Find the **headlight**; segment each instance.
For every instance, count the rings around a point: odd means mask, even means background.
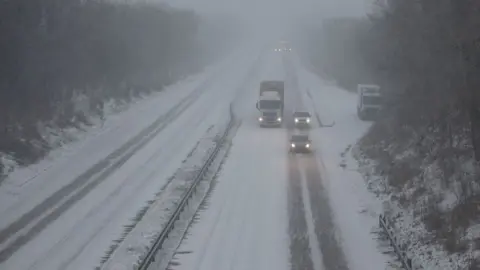
[[[296,117],[295,120],[296,123],[299,121]]]
[[[282,120],[279,116],[277,119],[278,122],[281,122]]]
[[[261,122],[264,120],[262,119],[264,118],[260,117],[257,119]]]
[[[306,144],[306,148],[309,148],[310,146],[310,144]]]
[[[293,148],[295,148],[295,144],[292,143],[291,146]]]
[[[310,123],[310,118],[307,118],[306,121],[308,123]]]

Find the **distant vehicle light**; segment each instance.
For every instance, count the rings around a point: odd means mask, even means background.
[[[280,122],[283,120],[279,117],[278,119],[277,117],[277,121]]]
[[[292,143],[291,146],[293,148],[295,148],[295,144]]]
[[[308,123],[310,123],[310,118],[307,118],[306,121]]]
[[[299,119],[298,121],[298,118],[295,118],[295,122],[298,123]]]
[[[262,119],[264,118],[260,117],[257,119],[261,122],[264,120]]]
[[[306,148],[309,148],[310,146],[310,144],[306,144]]]

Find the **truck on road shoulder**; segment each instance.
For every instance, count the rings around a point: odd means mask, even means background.
[[[281,126],[283,121],[284,103],[284,81],[262,81],[260,84],[259,94],[259,98],[257,102],[256,106],[259,111],[259,115],[258,120],[261,127],[268,126]]]
[[[357,89],[358,98],[357,107],[357,114],[360,119],[363,120],[371,119],[378,115],[382,108],[382,97],[380,89],[380,86],[376,85],[368,84],[358,84]]]

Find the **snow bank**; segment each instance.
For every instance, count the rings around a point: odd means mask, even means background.
[[[394,224],[399,238],[408,245],[408,251],[413,254],[415,259],[419,261],[425,269],[444,269],[448,270],[467,269],[470,262],[475,256],[474,252],[476,248],[472,242],[479,237],[479,230],[471,226],[469,221],[478,210],[469,211],[472,198],[464,197],[462,189],[459,184],[473,174],[472,169],[461,166],[472,162],[470,158],[457,164],[464,169],[457,169],[449,178],[452,182],[449,188],[442,183],[444,173],[440,165],[441,161],[431,154],[427,154],[426,158],[419,158],[418,153],[409,147],[404,148],[399,146],[393,141],[384,143],[394,146],[383,149],[385,157],[374,156],[370,151],[378,151],[379,146],[370,144],[367,140],[373,136],[370,132],[359,144],[355,150],[355,156],[359,160],[362,172],[367,180],[369,187],[385,204],[385,211]],[[384,159],[388,159],[393,156],[392,164],[387,165]],[[457,208],[466,208],[464,213]],[[473,216],[462,217],[461,214]],[[414,144],[413,140],[408,144]],[[466,226],[462,230],[461,226]]]

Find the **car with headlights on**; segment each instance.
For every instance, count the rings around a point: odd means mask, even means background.
[[[295,127],[300,128],[310,128],[311,120],[311,114],[307,111],[295,111],[293,114],[293,116]]]
[[[312,143],[311,142],[308,135],[292,135],[290,141],[290,152],[295,153],[302,152],[307,153],[311,152]]]

